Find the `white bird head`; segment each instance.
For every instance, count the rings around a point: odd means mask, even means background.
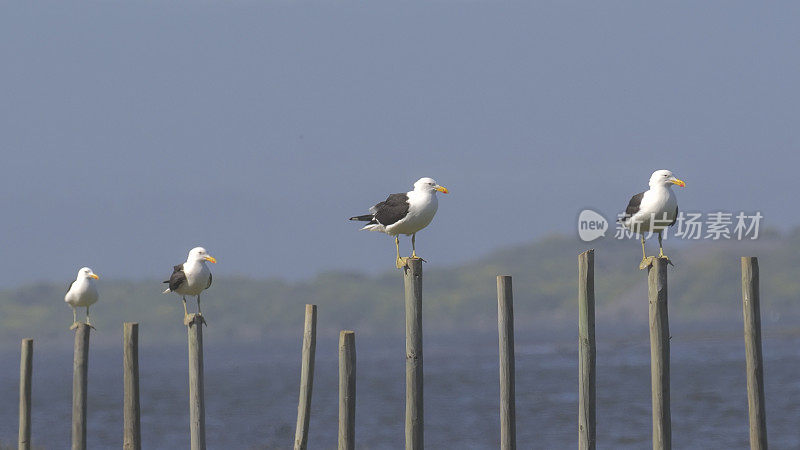
[[[685,187],[685,182],[675,177],[671,171],[667,170],[657,170],[650,176],[649,186],[652,187],[660,186],[669,188],[673,184],[677,185],[681,187]]]
[[[187,261],[207,261],[212,263],[216,263],[216,259],[210,255],[208,253],[205,248],[201,247],[195,247],[189,251],[188,258],[187,256]]]
[[[430,193],[438,191],[448,195],[449,191],[446,188],[437,184],[432,178],[425,177],[420,179],[414,183],[414,191],[426,192]]]
[[[99,279],[98,275],[94,273],[92,269],[88,267],[82,267],[78,272],[77,278],[80,279],[80,278],[84,278]]]

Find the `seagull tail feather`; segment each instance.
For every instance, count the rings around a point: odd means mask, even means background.
[[[354,221],[371,221],[375,218],[373,214],[368,214],[366,215],[356,216],[349,218],[349,220]]]
[[[161,293],[166,294],[173,292],[168,288]]]

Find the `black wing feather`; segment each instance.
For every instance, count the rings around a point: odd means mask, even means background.
[[[639,211],[642,198],[643,198],[644,192],[642,192],[635,195],[631,198],[627,207],[624,215],[620,221],[626,220],[631,217]]]
[[[169,280],[162,282],[169,284],[169,290],[173,291],[177,290],[181,284],[182,284],[186,281],[186,277],[183,268],[183,264],[173,266],[173,272]]]
[[[211,286],[212,282],[212,278],[213,278],[211,273],[209,273],[209,278],[208,283],[206,289],[207,289]]]
[[[673,220],[669,225],[669,226],[673,226],[676,223],[678,215],[679,210],[677,206],[676,205],[675,216]]]
[[[74,284],[75,280],[73,280],[68,287],[67,291],[65,292],[69,292],[69,291]]]
[[[375,213],[373,219],[382,225],[387,226],[394,224],[404,218],[408,214],[409,206],[408,197],[406,193],[390,194],[385,201],[379,203],[374,206]]]

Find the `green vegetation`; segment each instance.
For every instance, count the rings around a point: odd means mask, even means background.
[[[646,274],[637,270],[640,254],[638,241],[605,239],[589,244],[579,242],[575,237],[554,236],[529,244],[496,251],[476,261],[458,267],[440,268],[426,263],[424,285],[426,330],[491,329],[496,326],[496,274],[513,275],[517,329],[522,329],[562,319],[570,321],[575,318],[577,253],[595,246],[597,314],[601,320],[628,320],[647,316]],[[268,335],[300,335],[304,303],[318,303],[320,330],[354,329],[365,333],[399,333],[404,327],[402,276],[394,269],[377,277],[348,273],[323,273],[308,281],[294,282],[216,277],[213,286],[204,297],[203,308],[209,323],[208,332],[220,340],[249,341]],[[666,240],[667,252],[678,267],[670,268],[670,311],[672,319],[697,321],[734,318],[741,315],[740,256],[759,256],[761,269],[762,319],[774,321],[797,314],[800,291],[800,228],[786,235],[769,234],[756,241],[681,242]],[[121,321],[140,321],[143,345],[165,342],[183,342],[185,338],[180,302],[176,295],[162,295],[160,282],[102,281],[100,301],[91,312],[99,330],[95,339],[114,344],[121,340]],[[71,310],[63,303],[64,283],[30,285],[0,292],[0,335],[5,343],[16,343],[25,336],[42,341],[70,339]],[[651,254],[656,247],[654,237],[648,247]],[[387,269],[392,263],[391,253],[387,250]]]

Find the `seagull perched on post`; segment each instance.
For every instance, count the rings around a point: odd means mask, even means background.
[[[163,282],[168,284],[168,288],[162,292],[167,293],[174,292],[182,296],[185,315],[184,322],[187,326],[190,324],[190,318],[188,314],[186,303],[186,296],[197,296],[198,315],[203,323],[202,313],[200,307],[200,295],[202,291],[210,287],[212,283],[212,275],[205,262],[216,263],[216,259],[208,254],[206,250],[202,247],[195,247],[189,251],[187,259],[183,264],[173,266],[173,272],[169,279]]]
[[[677,178],[668,170],[657,170],[651,175],[649,183],[650,189],[635,195],[631,198],[624,215],[619,219],[624,226],[636,233],[640,234],[643,254],[643,259],[640,265],[640,269],[648,268],[653,257],[647,258],[645,251],[645,233],[658,233],[659,249],[659,258],[664,258],[671,263],[668,257],[663,253],[662,238],[662,233],[665,228],[672,225],[677,221],[678,207],[676,196],[672,190],[672,185],[677,185],[685,188],[685,182]]]
[[[418,258],[415,252],[415,234],[430,224],[438,208],[437,191],[447,194],[448,190],[444,187],[439,185],[431,178],[420,178],[414,185],[414,189],[406,193],[390,194],[386,200],[369,208],[370,214],[352,217],[348,220],[369,222],[360,230],[379,231],[395,237],[395,241],[397,253],[396,267],[401,268],[405,266],[409,258],[405,257],[401,258],[399,252],[399,234],[411,235],[412,249],[411,258]]]
[[[98,293],[95,282],[99,277],[88,267],[84,267],[79,270],[76,278],[70,285],[65,295],[65,302],[73,308],[73,323],[70,329],[78,327],[76,307],[86,307],[86,315],[85,324],[92,326],[89,313],[89,307],[98,301]]]

